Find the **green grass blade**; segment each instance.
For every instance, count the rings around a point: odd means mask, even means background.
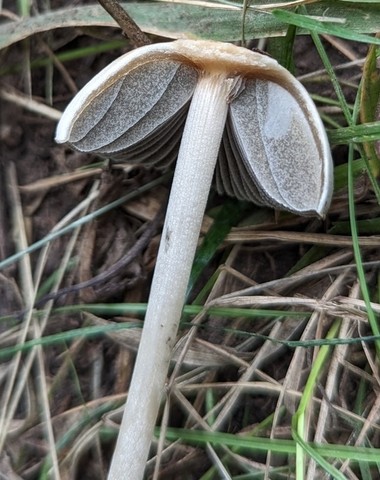
[[[292,24],[309,31],[321,34],[328,34],[349,40],[371,44],[380,45],[380,39],[372,36],[360,33],[351,28],[349,22],[345,21],[341,23],[333,23],[334,19],[328,16],[325,21],[317,20],[307,15],[289,12],[284,10],[275,10],[271,13],[279,20],[286,23]]]

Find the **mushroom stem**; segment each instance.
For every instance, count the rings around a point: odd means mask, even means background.
[[[109,480],[142,480],[160,404],[163,394],[173,347],[175,343],[189,278],[220,146],[226,119],[229,99],[238,80],[229,78],[219,73],[201,75],[194,92],[181,143],[156,265],[140,344],[123,417],[109,475]]]

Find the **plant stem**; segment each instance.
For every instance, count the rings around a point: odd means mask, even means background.
[[[199,237],[200,229],[206,205],[227,115],[229,95],[235,81],[216,73],[207,75],[201,75],[194,92],[185,126],[178,158],[156,265],[139,349],[120,430],[109,475],[109,480],[142,480],[160,404],[163,394],[173,347],[175,343],[191,269]]]

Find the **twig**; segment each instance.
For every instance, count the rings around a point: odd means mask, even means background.
[[[77,292],[85,288],[91,287],[97,284],[102,283],[111,278],[128,265],[146,248],[164,216],[164,210],[163,207],[133,246],[129,249],[127,253],[108,269],[92,278],[83,282],[67,287],[46,295],[36,302],[34,306],[39,307],[50,300],[55,300],[64,295]]]
[[[114,19],[118,23],[122,30],[124,35],[129,38],[136,48],[149,44],[151,44],[149,37],[144,33],[129,15],[118,2],[117,0],[97,0],[101,5]]]

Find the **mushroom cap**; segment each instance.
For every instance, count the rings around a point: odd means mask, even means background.
[[[273,76],[275,71],[279,66],[275,60],[268,56],[226,43],[202,40],[179,40],[172,42],[155,44],[144,46],[126,53],[114,61],[100,72],[79,91],[73,100],[67,107],[57,127],[55,139],[56,143],[72,143],[71,135],[78,117],[86,111],[95,99],[116,84],[137,68],[145,66],[150,63],[155,63],[157,72],[156,77],[159,78],[159,62],[170,59],[175,62],[182,63],[200,71],[225,72],[230,76],[245,75],[261,75],[266,71],[269,76]],[[286,70],[281,67],[286,76],[291,76]]]
[[[222,79],[240,77],[242,88],[229,100],[229,111],[215,175],[218,191],[260,204],[304,214],[324,215],[330,203],[332,192],[332,163],[330,149],[324,128],[314,104],[304,87],[284,68],[269,56],[227,43],[196,40],[179,40],[173,42],[149,45],[129,52],[113,62],[93,78],[75,97],[65,111],[57,127],[56,138],[57,143],[68,143],[79,151],[95,153],[118,160],[164,167],[175,161],[193,92],[201,75],[218,76]]]

